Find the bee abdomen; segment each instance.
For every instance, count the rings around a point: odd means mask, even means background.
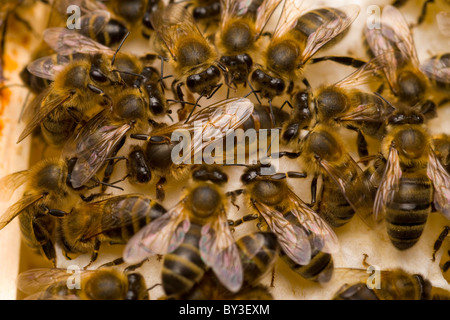
[[[300,265],[296,263],[291,259],[284,253],[280,253],[282,258],[290,267],[294,271],[302,277],[309,280],[316,282],[322,283],[326,282],[330,280],[333,273],[334,265],[332,255],[320,251],[316,254],[311,257],[311,262],[306,265]]]
[[[400,250],[404,250],[413,246],[419,239],[424,229],[428,216],[431,211],[432,196],[433,196],[431,181],[425,176],[408,174],[404,174],[399,183],[399,189],[392,202],[387,205],[386,212],[386,224],[388,234],[394,246]]]
[[[339,227],[349,222],[355,213],[353,209],[347,201],[342,193],[334,184],[334,182],[327,180],[324,184],[322,190],[321,201],[317,210],[320,216],[329,224],[333,227]]]
[[[199,282],[202,278],[206,269],[206,267],[200,255],[198,245],[201,234],[201,227],[192,223],[190,230],[186,234],[183,243],[175,250],[165,256],[162,271],[162,280],[165,293],[169,296],[183,294],[192,288],[195,283]]]

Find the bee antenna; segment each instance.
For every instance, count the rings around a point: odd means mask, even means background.
[[[154,285],[147,289],[146,290],[146,291],[150,291],[156,287],[159,286],[163,285],[160,283],[158,283]]]
[[[129,36],[130,32],[129,30],[122,40],[114,54],[111,62],[111,66],[113,66],[115,61],[116,56],[119,51],[123,45],[128,36]]]
[[[377,96],[385,102],[390,106],[395,109],[396,109],[395,106],[384,97],[379,93],[378,92],[375,92],[373,93]]]

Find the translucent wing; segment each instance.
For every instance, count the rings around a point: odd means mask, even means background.
[[[275,10],[281,2],[281,0],[264,0],[259,7],[257,11],[257,14],[255,24],[255,29],[257,36],[259,36],[267,24]]]
[[[170,135],[179,130],[185,130],[192,134],[191,145],[190,149],[191,153],[186,154],[182,161],[186,161],[189,157],[193,156],[208,146],[214,143],[218,143],[235,129],[239,128],[252,114],[254,109],[253,103],[249,100],[245,98],[232,98],[215,103],[203,109],[190,118],[188,123],[180,122],[173,125],[152,131],[150,136],[157,136]]]
[[[399,188],[399,183],[402,173],[399,161],[398,151],[392,146],[391,146],[384,173],[377,191],[375,198],[373,210],[375,220],[378,221],[381,216],[380,215],[381,213],[384,217],[384,211],[386,207],[386,204],[392,201],[395,194]]]
[[[303,11],[301,7],[303,0],[292,0],[288,1],[284,1],[282,11],[281,13],[273,34],[273,41],[282,36],[293,28],[296,24],[298,19],[301,15]]]
[[[53,284],[62,281],[66,281],[70,276],[74,275],[66,269],[58,268],[35,268],[23,272],[19,274],[16,281],[17,283],[17,288],[21,291],[27,294],[31,294],[39,292],[45,290],[49,286]]]
[[[213,222],[209,223],[202,227],[201,234],[202,234],[199,245],[201,256],[207,265],[211,267],[223,285],[224,284],[231,292],[236,292],[241,288],[243,280],[243,271],[239,252],[227,221],[226,214],[222,206],[217,218]]]
[[[298,221],[302,227],[310,232],[312,251],[321,251],[327,253],[333,253],[337,251],[339,247],[339,243],[336,235],[332,228],[313,210],[307,205],[291,190],[288,190],[288,196],[291,206],[291,213],[295,215]]]
[[[30,73],[38,77],[48,79],[54,81],[55,77],[70,61],[69,57],[58,55],[49,56],[43,57],[33,61],[27,65],[27,68]]]
[[[343,88],[347,87],[348,88],[353,88],[353,87],[368,83],[374,80],[373,76],[376,76],[378,71],[384,67],[384,63],[385,59],[381,56],[377,56],[366,63],[351,74],[343,79],[334,84],[335,86]]]
[[[327,22],[322,24],[316,31],[309,35],[306,45],[302,53],[301,62],[302,65],[306,63],[320,48],[340,34],[348,28],[353,22],[359,14],[360,8],[358,5],[350,5],[346,6],[337,8],[344,13],[345,13],[345,17],[337,15],[336,19]]]
[[[442,213],[447,219],[450,219],[450,177],[448,173],[442,165],[436,156],[433,150],[430,148],[428,166],[427,170],[427,174],[433,183],[434,189],[434,202],[436,209]]]
[[[185,198],[165,214],[149,223],[137,232],[128,242],[124,250],[123,257],[126,263],[137,263],[152,255],[159,254],[165,254],[174,250],[179,246],[184,239],[186,233],[190,227],[190,223],[187,211],[185,208]]]
[[[44,31],[43,36],[46,43],[56,52],[60,55],[70,55],[76,53],[90,54],[97,53],[114,54],[114,51],[110,48],[99,43],[92,39],[77,32],[76,31],[60,27],[52,27],[54,28],[49,28]]]
[[[12,205],[1,215],[0,220],[0,230],[4,228],[7,225],[18,215],[25,209],[30,206],[44,197],[44,195],[40,194],[27,194],[29,195],[24,195],[21,199],[14,204]]]
[[[221,28],[224,29],[224,28],[228,23],[230,19],[234,17],[239,15],[240,11],[241,13],[245,10],[246,4],[249,4],[249,1],[245,0],[238,1],[234,0],[220,0],[221,8]]]
[[[177,55],[176,53],[177,45],[180,41],[184,41],[188,37],[195,37],[197,41],[203,41],[206,47],[210,45],[200,30],[199,30],[195,21],[192,15],[183,5],[177,4],[170,4],[161,11],[159,10],[152,12],[150,19],[153,26],[157,34],[173,58],[176,59]]]
[[[29,170],[22,170],[24,171],[20,171],[7,175],[0,180],[0,201],[8,201],[11,197],[15,190],[25,183],[28,180],[29,176]]]
[[[343,170],[334,166],[327,161],[322,159],[320,160],[320,164],[336,184],[339,188],[346,199],[353,209],[365,223],[372,227],[373,223],[372,216],[374,202],[373,195],[374,188],[369,180],[365,179],[363,171],[353,159],[350,155],[347,155],[346,166],[350,169],[346,170]],[[351,174],[346,173],[351,171]]]
[[[413,37],[408,24],[399,10],[393,6],[389,5],[384,7],[382,14],[381,19],[382,28],[381,28],[383,36],[384,36],[396,45],[406,60],[411,62],[414,67],[419,67],[419,61],[417,55]]]
[[[31,103],[30,110],[32,109],[36,110],[35,112],[20,135],[17,142],[18,143],[20,142],[33,132],[33,130],[39,126],[44,119],[53,111],[57,108],[62,106],[65,103],[71,100],[74,95],[70,92],[65,92],[61,94],[55,94],[52,90],[51,84],[45,91],[44,95],[35,97]],[[39,108],[36,106],[39,105]]]
[[[131,128],[131,124],[122,124],[117,125],[112,123],[107,115],[108,110],[103,110],[86,123],[77,134],[71,137],[64,147],[62,154],[64,158],[68,159],[77,158],[76,162],[71,173],[71,183],[74,188],[80,187],[87,183],[100,169],[111,152]]]
[[[429,78],[443,83],[450,84],[450,57],[445,58],[443,57],[439,58],[439,56],[435,56],[423,62],[420,67],[421,71]]]
[[[284,252],[296,263],[302,265],[306,265],[310,262],[312,251],[308,235],[303,228],[288,221],[281,212],[262,203],[255,200],[254,206],[263,217],[272,232],[276,234],[278,238],[278,241]]]
[[[388,82],[390,87],[394,89],[397,88],[397,73],[398,63],[393,44],[384,37],[382,33],[381,29],[373,28],[374,29],[364,28],[365,37],[366,41],[372,53],[375,57],[379,57],[383,59],[382,63],[385,67],[384,68],[384,73]]]
[[[114,230],[133,225],[145,217],[150,223],[151,217],[151,209],[156,202],[140,194],[125,194],[127,195],[122,195],[110,197],[97,201],[87,203],[85,202],[79,202],[82,207],[86,207],[91,215],[97,215],[101,216],[101,231],[95,227],[89,229],[83,236],[84,239],[89,239],[96,236],[100,233],[105,233]],[[78,207],[75,207],[70,214],[75,214]],[[107,208],[104,207],[106,203]]]

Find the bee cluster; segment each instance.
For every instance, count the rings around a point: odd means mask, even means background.
[[[159,0],[107,1],[84,0],[16,1],[1,3],[0,24],[3,36],[0,59],[0,95],[7,94],[12,78],[19,76],[30,96],[21,115],[21,133],[15,138],[20,145],[31,139],[32,166],[0,179],[1,199],[9,201],[14,191],[23,188],[23,195],[0,216],[0,230],[18,218],[24,244],[47,260],[51,267],[22,270],[17,279],[17,287],[29,299],[370,299],[449,299],[450,248],[447,244],[450,213],[450,136],[433,124],[444,119],[450,96],[450,52],[432,52],[427,60],[419,58],[413,33],[428,28],[448,42],[449,11],[435,13],[426,0],[416,21],[410,26],[401,10],[414,1],[370,4],[373,15],[364,17],[366,4],[310,4],[300,0],[196,0],[178,3]],[[39,34],[38,42],[23,70],[11,70],[6,55],[13,26]],[[21,17],[37,8],[49,13],[42,31]],[[255,133],[253,145],[232,134],[238,131]],[[368,263],[367,256],[384,264],[381,271]],[[78,266],[80,283],[72,283],[74,266]],[[349,50],[349,35],[361,42]]]

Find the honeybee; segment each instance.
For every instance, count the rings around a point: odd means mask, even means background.
[[[140,159],[136,166],[128,171],[139,172],[146,172],[144,182],[149,181],[147,172],[152,172],[160,177],[156,185],[157,200],[161,201],[165,198],[164,186],[168,175],[178,180],[186,176],[189,172],[190,164],[204,163],[203,152],[207,147],[212,148],[220,143],[235,129],[243,125],[252,114],[254,109],[253,103],[245,98],[232,98],[217,102],[203,109],[192,116],[187,123],[181,121],[174,124],[151,131],[150,134],[135,134],[129,135],[133,138],[147,141],[143,146],[133,146],[131,152],[138,151]],[[212,163],[216,159],[211,159]]]
[[[218,55],[214,46],[209,42],[198,28],[190,12],[181,5],[170,4],[161,11],[156,11],[151,14],[151,21],[165,51],[164,55],[169,56],[175,79],[178,82],[176,92],[179,100],[183,100],[183,95],[181,91],[181,85],[185,84],[189,91],[200,95],[197,101],[204,96],[210,97],[221,85],[220,83],[222,76],[221,70],[226,70],[218,60]],[[179,119],[184,121],[185,117],[184,111],[179,111]],[[192,109],[188,119],[194,110],[197,102]]]
[[[72,6],[76,6],[80,12],[79,25],[71,29],[104,45],[110,47],[120,42],[129,31],[129,28],[127,27],[122,19],[114,17],[104,4],[98,1],[90,0],[54,0],[51,7],[58,13],[63,21],[67,24],[66,19],[68,15],[68,11]]]
[[[215,43],[218,49],[221,54],[220,61],[228,70],[229,78],[229,83],[235,85],[248,83],[248,77],[253,65],[253,61],[251,57],[254,53],[257,47],[258,40],[262,33],[264,28],[281,0],[270,0],[246,2],[242,1],[222,0],[222,13],[219,33],[217,34]]]
[[[366,281],[364,281],[364,276],[362,281],[351,285],[347,284],[343,285],[333,296],[333,300],[437,300],[450,298],[450,292],[441,288],[434,287],[429,280],[418,274],[411,274],[400,268],[389,270],[380,270],[379,277],[377,286],[367,281],[368,275],[365,276]],[[355,271],[354,274],[360,274]]]
[[[73,135],[67,140],[62,151],[62,156],[66,159],[76,159],[71,176],[71,182],[74,187],[79,187],[85,184],[94,175],[101,169],[107,159],[113,152],[117,153],[119,149],[128,135],[137,132],[148,131],[150,127],[149,121],[151,117],[147,104],[144,98],[136,88],[126,88],[114,97],[114,102],[111,109],[104,109],[94,116]]]
[[[59,220],[57,227],[57,238],[66,253],[91,253],[91,257],[89,265],[96,261],[101,244],[106,242],[110,242],[120,244],[125,244],[139,229],[162,215],[166,212],[165,208],[148,197],[138,194],[128,194],[116,196],[108,197],[103,199],[89,202],[79,201],[72,209],[72,210]]]
[[[374,56],[380,56],[384,60],[384,73],[390,88],[391,93],[401,101],[412,106],[418,104],[422,105],[423,113],[429,115],[429,118],[436,116],[435,112],[427,111],[435,108],[434,97],[430,91],[432,87],[428,78],[434,79],[433,82],[443,82],[438,86],[434,86],[436,89],[444,83],[449,83],[449,77],[445,77],[445,63],[434,63],[437,61],[433,59],[427,61],[422,67],[419,61],[413,37],[408,25],[401,13],[394,7],[389,5],[384,7],[381,18],[381,28],[370,28],[368,27],[364,29],[365,40],[370,52]],[[441,62],[445,62],[444,58]]]
[[[400,250],[404,250],[413,246],[419,239],[422,233],[429,214],[432,209],[432,205],[445,216],[449,216],[450,201],[448,197],[449,174],[440,162],[433,148],[430,135],[424,123],[424,116],[414,108],[408,106],[396,105],[396,110],[387,118],[387,133],[382,142],[381,151],[386,164],[376,171],[382,171],[382,175],[374,174],[370,178],[378,188],[374,202],[373,213],[376,222],[385,217],[387,231],[390,239],[394,246]]]
[[[420,13],[417,19],[415,26],[416,27],[420,26],[425,20],[427,16],[428,12],[428,5],[431,3],[436,3],[435,0],[424,0],[421,8]],[[407,0],[395,0],[391,5],[397,8],[398,8],[402,7],[406,2],[407,4]],[[448,1],[446,1],[447,3],[448,5]],[[441,1],[442,3],[444,2],[442,1]]]
[[[287,86],[286,82],[294,81],[300,79],[305,65],[310,59],[319,49],[345,31],[352,23],[359,13],[360,8],[356,5],[343,6],[337,9],[333,8],[322,8],[306,13],[302,16],[302,12],[299,1],[285,1],[278,23],[270,42],[264,50],[262,54],[262,62],[259,67],[257,65],[251,75],[251,81],[257,91],[260,91],[260,95],[270,101],[275,97],[283,94]],[[320,18],[316,20],[320,23],[310,21],[313,15],[317,15]]]
[[[239,251],[227,222],[227,204],[225,192],[221,189],[229,178],[218,166],[200,165],[192,169],[192,185],[187,189],[179,202],[165,214],[146,225],[128,241],[123,254],[124,261],[128,263],[139,262],[154,254],[165,255],[162,273],[162,282],[166,296],[180,295],[188,291],[201,280],[207,268],[210,267],[223,285],[232,292],[236,292],[241,288],[243,281],[243,272]]]
[[[373,226],[372,214],[374,187],[361,168],[352,157],[335,127],[326,124],[316,123],[297,144],[298,152],[283,152],[279,155],[300,159],[307,172],[313,173],[313,178],[311,184],[311,204],[315,206],[317,213],[333,227],[339,227],[349,222],[355,213],[368,225]],[[317,203],[316,199],[317,193],[317,184],[319,176],[322,176],[322,186],[320,192],[320,199],[327,199]]]
[[[192,289],[186,293],[181,295],[171,297],[180,300],[215,300],[232,299],[236,300],[243,299],[251,299],[272,300],[273,298],[268,288],[259,284],[259,280],[270,270],[276,260],[280,249],[276,235],[270,232],[253,232],[236,240],[236,244],[240,253],[243,270],[243,287],[236,293],[232,293],[222,285],[215,275],[211,270],[206,271],[200,282],[194,285]]]
[[[70,183],[71,168],[72,164],[66,162],[60,158],[51,158],[41,160],[28,170],[19,171],[3,177],[0,181],[3,199],[8,199],[16,189],[25,184],[26,185],[24,193],[21,199],[7,209],[2,215],[0,221],[0,229],[3,228],[17,216],[19,215],[21,231],[27,244],[33,249],[44,254],[46,258],[56,264],[56,255],[53,241],[56,224],[56,220],[65,215],[77,201],[80,197],[81,188],[74,188]],[[92,188],[100,184],[94,181],[84,189]]]
[[[118,73],[112,71],[112,50],[93,41],[88,41],[88,43],[75,49],[71,45],[82,44],[84,39],[89,39],[75,32],[62,28],[52,28],[46,30],[44,37],[50,47],[54,47],[60,57],[56,59],[51,56],[41,58],[28,65],[28,69],[33,75],[54,81],[45,90],[33,99],[26,109],[24,115],[27,124],[18,139],[18,143],[24,139],[39,126],[46,141],[50,146],[61,147],[73,133],[78,123],[82,121],[86,113],[94,112],[94,108],[112,104],[111,96],[117,86],[122,86],[122,81]],[[71,60],[68,56],[75,53],[87,54],[81,59]],[[93,53],[93,46],[97,46],[98,53]]]
[[[292,99],[293,113],[290,119],[283,124],[282,134],[282,138],[285,143],[294,142],[299,139],[301,130],[310,127],[313,120],[332,126],[339,125],[343,125],[348,128],[354,130],[358,133],[358,151],[361,156],[367,156],[367,144],[364,134],[381,140],[385,132],[384,124],[385,116],[393,111],[381,98],[358,87],[374,79],[377,74],[376,72],[382,67],[378,62],[382,59],[374,58],[346,77],[335,83],[330,85],[324,85],[316,89],[311,92],[312,88],[308,87],[306,91],[298,90],[294,93]]]
[[[37,268],[25,271],[19,274],[17,281],[17,285],[19,290],[27,294],[26,300],[148,300],[149,296],[144,277],[139,272],[128,272],[126,269],[122,272],[112,268],[106,268],[94,270],[74,270],[58,268]]]
[[[260,164],[246,169],[241,177],[241,181],[245,187],[243,191],[254,212],[236,221],[230,221],[230,226],[237,226],[245,221],[257,219],[265,224],[260,228],[271,230],[277,237],[281,248],[281,257],[297,272],[302,276],[314,281],[324,282],[329,280],[333,269],[333,265],[331,253],[336,252],[339,245],[336,235],[329,225],[294,193],[286,181],[286,174],[262,175]]]
[[[450,268],[450,249],[446,249],[446,253],[443,254],[440,261],[439,265],[446,281],[450,283],[450,272],[448,272]],[[443,230],[439,235],[434,244],[432,259],[434,262],[436,257],[436,253],[440,250],[441,246],[448,236],[450,230],[450,226],[445,226]]]

